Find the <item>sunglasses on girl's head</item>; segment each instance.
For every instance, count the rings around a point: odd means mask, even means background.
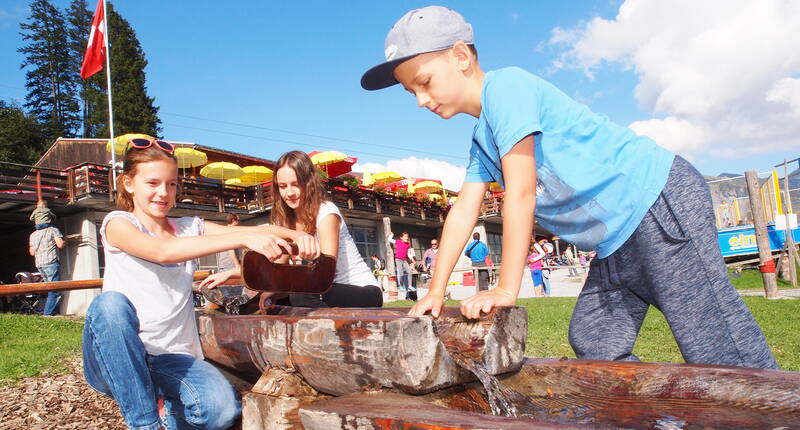
[[[167,152],[172,153],[174,152],[174,146],[170,143],[162,140],[141,138],[133,138],[128,140],[131,147],[138,149],[147,149],[155,144],[159,148]]]

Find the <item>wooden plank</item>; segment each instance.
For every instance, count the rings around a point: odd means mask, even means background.
[[[103,283],[103,279],[89,279],[85,280],[75,280],[48,282],[33,283],[13,284],[4,285],[0,286],[0,296],[5,295],[30,294],[37,293],[43,293],[53,291],[64,291],[84,289],[101,288]],[[210,271],[196,271],[194,275],[194,280],[197,281],[204,279],[210,275]]]
[[[775,264],[771,257],[770,247],[766,224],[764,219],[758,183],[757,171],[747,171],[745,174],[747,185],[752,216],[756,233],[757,244],[766,298],[775,298],[779,297],[777,286],[777,278],[775,272]]]

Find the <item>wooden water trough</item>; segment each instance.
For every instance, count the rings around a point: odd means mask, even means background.
[[[243,397],[243,429],[487,429],[560,428],[705,429],[800,428],[800,373],[721,366],[523,358],[528,319],[524,307],[500,308],[479,320],[464,320],[457,308],[447,308],[441,318],[407,316],[408,309],[313,309],[272,307],[265,315],[236,316],[204,312],[197,317],[206,359],[254,384]],[[460,365],[465,357],[497,380],[492,392],[500,391],[515,416],[492,416],[493,405],[484,385]]]

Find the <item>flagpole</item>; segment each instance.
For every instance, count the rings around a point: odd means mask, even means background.
[[[114,143],[115,133],[114,135],[113,116],[112,91],[111,78],[110,57],[108,23],[109,15],[106,0],[103,0],[103,13],[104,39],[106,55],[106,70],[107,84],[108,106],[109,122],[110,144],[112,157],[111,176],[112,181],[110,185],[112,191],[116,191],[116,146]]]

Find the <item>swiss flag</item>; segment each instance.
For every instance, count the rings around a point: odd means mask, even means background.
[[[105,45],[105,15],[103,5],[103,0],[98,0],[98,4],[94,16],[88,41],[88,45],[82,65],[80,75],[84,80],[101,70],[105,61],[106,50]]]

